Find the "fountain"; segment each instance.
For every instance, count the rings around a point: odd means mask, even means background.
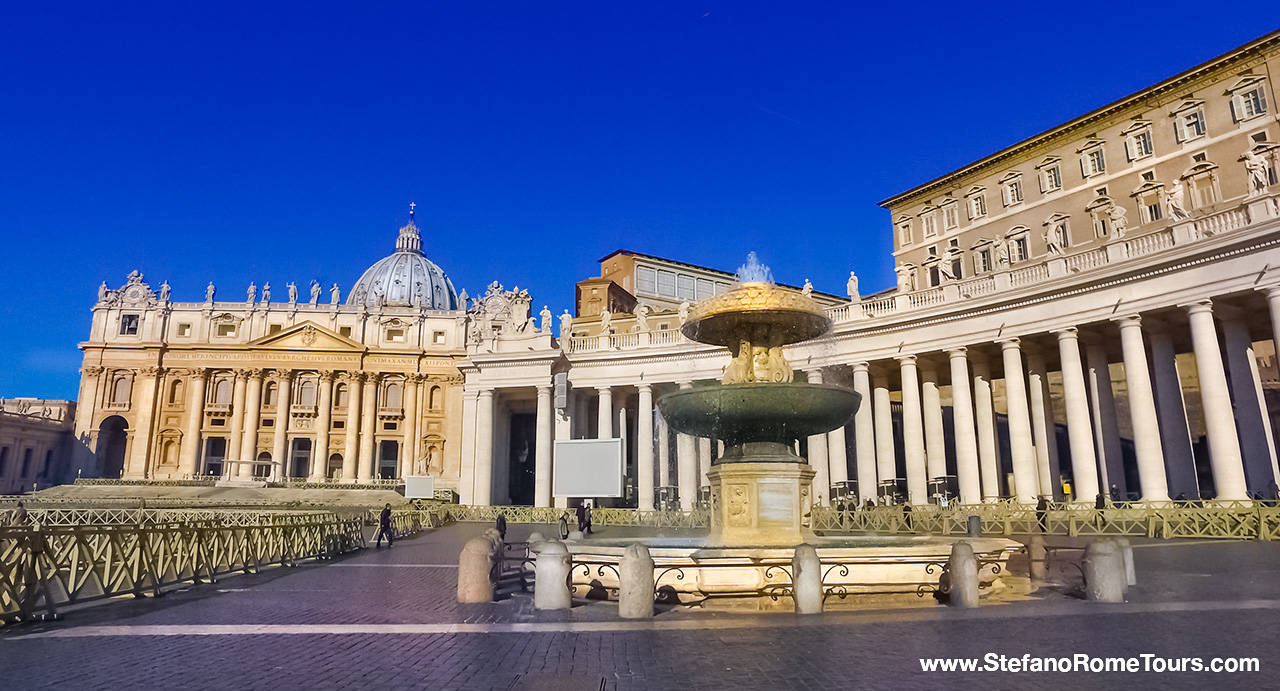
[[[796,381],[782,348],[821,337],[831,330],[831,320],[807,292],[777,286],[753,252],[739,273],[737,287],[691,306],[681,332],[694,341],[727,347],[733,356],[719,384],[696,385],[662,396],[657,404],[669,426],[680,433],[722,440],[726,450],[709,469],[711,528],[708,538],[644,538],[655,561],[657,588],[680,601],[701,600],[721,595],[747,598],[767,610],[790,590],[790,563],[797,545],[813,544],[823,565],[823,591],[841,595],[918,594],[936,589],[955,538],[929,536],[820,537],[806,526],[815,472],[794,450],[799,440],[844,426],[859,408],[859,394],[837,386]],[[621,556],[634,539],[601,537],[568,543],[576,565],[571,580],[579,593],[615,588]],[[996,580],[1017,543],[999,538],[968,538],[982,565],[978,578],[987,587]]]
[[[729,347],[733,357],[719,385],[685,389],[662,397],[657,404],[671,428],[693,436],[718,438],[725,443],[725,454],[714,461],[708,475],[711,485],[712,544],[761,546],[796,545],[813,536],[801,526],[815,471],[792,450],[798,440],[846,425],[858,407],[859,394],[833,385],[793,382],[793,370],[785,358],[782,347],[818,338],[830,331],[831,323],[820,305],[808,295],[772,284],[767,267],[760,266],[751,252],[735,289],[694,305],[682,329],[685,336],[698,342]]]

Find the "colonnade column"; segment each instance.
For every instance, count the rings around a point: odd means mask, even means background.
[[[1108,494],[1117,493],[1123,498],[1127,493],[1127,483],[1125,477],[1109,363],[1106,347],[1100,343],[1089,343],[1086,348],[1087,372],[1093,405],[1094,429],[1099,460],[1101,491]]]
[[[278,390],[273,441],[271,478],[277,480],[288,476],[288,435],[291,419],[291,404],[294,373],[288,370],[284,371],[276,370],[276,377]]]
[[[567,395],[562,402],[564,406],[554,410],[553,415],[554,441],[561,441],[574,439],[574,426],[578,423],[577,414],[580,409],[576,404],[581,397],[581,392],[569,387]],[[558,508],[568,508],[568,497],[555,494],[553,482],[556,459],[554,445],[552,445],[548,463],[548,481],[550,485],[548,491],[552,505]],[[553,408],[555,399],[553,395]]]
[[[919,381],[915,355],[899,357],[902,391],[904,448],[906,464],[908,503],[915,504],[927,504],[926,465]]]
[[[876,456],[876,444],[874,424],[874,406],[869,371],[869,364],[865,362],[853,363],[853,384],[855,392],[860,395],[860,403],[854,417],[855,450],[856,456],[856,475],[859,493],[859,504],[875,498],[877,487]]]
[[[823,434],[810,435],[807,439],[808,453],[808,463],[815,472],[811,497],[815,505],[829,505],[829,495],[831,482],[828,450],[827,443],[827,435]],[[809,382],[815,384],[822,384],[822,370],[815,369],[807,372]]]
[[[490,505],[492,488],[494,399],[493,389],[483,389],[478,393],[477,408],[474,505]]]
[[[970,390],[970,377],[965,348],[962,347],[948,351],[951,372],[954,438],[960,504],[978,504],[981,500],[981,494],[975,421]]]
[[[1227,366],[1242,454],[1244,460],[1247,486],[1256,494],[1260,492],[1267,498],[1274,498],[1277,479],[1275,450],[1268,416],[1248,327],[1238,313],[1230,317],[1224,314],[1222,319],[1223,343],[1226,352]]]
[[[147,460],[151,442],[158,381],[165,369],[157,367],[144,367],[140,369],[134,383],[132,397],[134,402],[131,406],[137,416],[133,424],[134,429],[125,471],[126,477],[140,479],[148,476]]]
[[[552,505],[552,461],[554,429],[553,424],[552,397],[553,393],[551,385],[539,385],[537,389],[537,395],[535,429],[535,487],[534,506],[539,507],[548,507]]]
[[[693,509],[696,503],[698,484],[697,475],[699,471],[697,459],[697,448],[696,439],[688,434],[677,433],[678,494],[682,510],[689,511]],[[680,389],[687,389],[692,388],[692,382],[683,382],[679,384]]]
[[[989,363],[985,357],[977,357],[972,361],[974,393],[974,402],[978,452],[983,502],[993,502],[999,499],[1001,492],[1000,466],[997,449],[994,410]]]
[[[1015,338],[1001,341],[1004,369],[1008,422],[1014,479],[1013,496],[1018,503],[1030,504],[1035,502],[1039,493],[1038,474],[1032,440],[1031,425],[1023,366],[1019,340]]]
[[[403,447],[399,464],[399,478],[416,473],[416,465],[419,457],[417,424],[419,416],[417,405],[421,387],[422,375],[412,373],[406,376],[405,390],[403,402],[404,426]]]
[[[705,437],[695,437],[698,462],[698,485],[699,489],[710,484],[708,475],[711,464],[711,449],[712,439]]]
[[[659,414],[657,421],[658,466],[659,478],[659,485],[665,487],[670,485],[670,460],[669,437],[669,428],[664,418]]]
[[[244,427],[243,422],[245,411],[246,390],[248,377],[248,370],[234,370],[234,384],[231,414],[231,427],[230,438],[226,451],[228,460],[234,454],[238,455],[242,449]],[[223,477],[229,477],[229,464],[224,464],[222,471]]]
[[[1129,402],[1142,498],[1146,502],[1163,502],[1169,500],[1159,426],[1141,326],[1141,319],[1137,314],[1120,318],[1119,323]]]
[[[926,451],[927,478],[931,481],[945,477],[947,473],[945,442],[945,430],[939,389],[937,369],[930,363],[920,369],[921,375],[922,393],[921,397]]]
[[[1234,415],[1218,342],[1211,301],[1203,300],[1187,307],[1194,352],[1196,359],[1212,469],[1217,500],[1244,500],[1249,499],[1243,466],[1243,459],[1237,435]]]
[[[323,482],[326,476],[329,451],[334,371],[322,370],[319,375],[318,409],[316,419],[316,427],[315,444],[309,469],[308,482]]]
[[[1061,490],[1057,451],[1056,427],[1047,383],[1047,369],[1043,355],[1032,349],[1027,350],[1028,393],[1040,494],[1049,499],[1054,499]]]
[[[238,450],[238,455],[241,461],[255,461],[257,456],[257,445],[260,419],[263,370],[259,369],[252,369],[247,371],[248,379],[246,387],[243,436],[241,444]],[[243,462],[238,465],[236,476],[242,480],[247,480],[253,477],[254,466]]]
[[[640,511],[650,511],[654,509],[654,437],[653,422],[654,416],[652,388],[648,383],[638,383],[637,428],[636,436],[637,452],[637,506]]]
[[[612,426],[613,416],[612,391],[611,387],[605,386],[597,387],[598,395],[598,414],[597,439],[609,439],[614,437]]]
[[[202,441],[203,411],[207,374],[204,368],[189,370],[188,385],[187,413],[183,433],[180,460],[180,474],[186,477],[194,477],[198,472],[199,453]],[[90,404],[86,408],[93,408]]]
[[[358,466],[359,479],[363,482],[371,480],[378,475],[375,465],[375,426],[377,418],[377,396],[381,375],[377,373],[364,373],[365,377],[361,406],[360,431]]]
[[[1093,437],[1090,419],[1088,401],[1079,349],[1077,330],[1072,327],[1057,332],[1063,380],[1065,409],[1072,463],[1074,501],[1092,503],[1097,499],[1098,481]]]
[[[344,442],[342,476],[343,482],[355,482],[357,478],[359,434],[361,415],[361,399],[363,395],[363,384],[365,377],[363,373],[352,373],[347,376],[348,388],[348,399],[346,415],[346,430]]]
[[[880,482],[897,481],[896,452],[894,441],[888,373],[883,371],[877,371],[874,381],[873,398],[873,419],[875,436],[877,477]]]
[[[1170,334],[1164,330],[1148,332],[1151,354],[1151,362],[1168,489],[1171,497],[1199,499],[1198,483],[1180,380],[1177,369],[1176,355]]]

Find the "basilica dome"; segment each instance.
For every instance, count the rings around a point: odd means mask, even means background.
[[[422,254],[420,233],[412,219],[400,229],[395,252],[377,262],[366,270],[348,295],[346,304],[376,309],[383,306],[416,308],[434,310],[452,310],[458,308],[458,296],[450,279],[439,267]]]

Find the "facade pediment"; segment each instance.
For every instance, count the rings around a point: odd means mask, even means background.
[[[364,351],[363,345],[329,330],[310,321],[306,321],[277,333],[269,335],[251,342],[246,346],[251,349],[284,350],[321,350]]]

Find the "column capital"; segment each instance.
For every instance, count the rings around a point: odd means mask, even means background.
[[[485,397],[492,398],[495,392],[492,388],[482,388],[477,391],[477,398],[483,398]]]
[[[250,376],[250,368],[237,368],[232,370],[233,375],[236,380],[247,380]]]
[[[1270,284],[1272,285],[1259,286],[1254,289],[1257,291],[1264,292],[1269,299],[1280,298],[1280,284]]]
[[[548,396],[552,395],[553,391],[553,386],[549,384],[542,384],[536,386],[537,395],[541,396],[545,395]]]
[[[594,387],[598,393],[608,393],[612,394],[612,386],[608,385],[598,385]]]
[[[964,346],[954,347],[945,351],[948,353],[949,359],[967,358],[968,348]]]
[[[1140,314],[1133,313],[1112,318],[1111,321],[1117,323],[1121,328],[1130,327],[1141,327],[1142,318]]]
[[[105,371],[105,367],[94,365],[88,365],[81,368],[81,373],[88,376],[99,376]]]
[[[263,375],[265,370],[260,368],[248,368],[243,371],[246,377],[250,379],[261,379]]]
[[[642,382],[636,384],[638,392],[643,393],[647,392],[652,394],[652,385],[646,382]]]
[[[902,365],[908,364],[915,365],[917,361],[917,355],[911,354],[897,356],[895,359]]]
[[[998,341],[1003,351],[1014,350],[1020,350],[1020,346],[1021,342],[1019,338],[1015,337],[1008,338]]]
[[[138,371],[140,375],[151,377],[157,377],[165,373],[165,368],[156,366],[147,366],[145,367],[141,367]]]
[[[336,375],[335,371],[331,370],[319,370],[318,373],[320,380],[326,382],[331,382],[335,379]]]
[[[1187,310],[1189,314],[1197,314],[1207,312],[1211,314],[1213,310],[1213,303],[1211,299],[1207,298],[1196,301],[1179,305]]]
[[[851,364],[851,368],[852,368],[854,372],[870,372],[870,363],[866,361],[859,361]]]
[[[292,382],[296,375],[295,371],[290,369],[285,370],[279,369],[275,369],[273,377],[277,382],[286,384]]]
[[[677,384],[679,389],[691,389],[693,385],[691,381],[678,381]]]
[[[1059,341],[1068,340],[1078,340],[1079,334],[1079,330],[1073,326],[1072,326],[1061,329],[1051,332],[1057,335]]]

